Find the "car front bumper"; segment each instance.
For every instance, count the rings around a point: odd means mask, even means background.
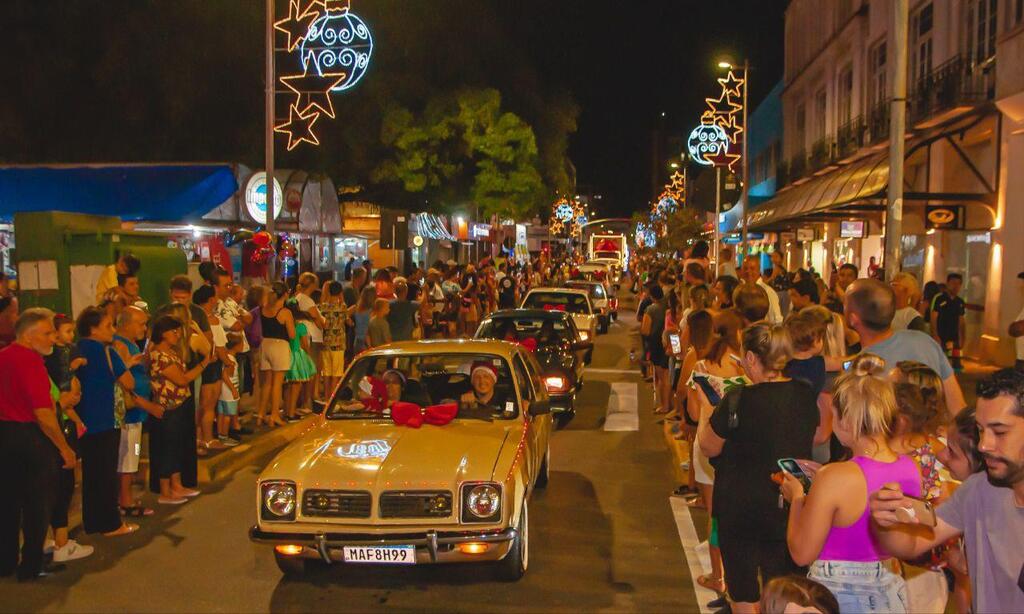
[[[425,532],[376,535],[368,534],[323,532],[311,533],[266,532],[255,525],[249,529],[249,538],[256,543],[270,545],[298,545],[303,547],[302,553],[293,556],[297,558],[319,559],[327,563],[344,563],[343,548],[347,546],[416,546],[416,564],[431,564],[494,561],[503,559],[508,553],[518,533],[514,527],[498,531],[441,531],[429,530]],[[477,554],[469,554],[460,550],[459,545],[468,543],[487,544],[487,551]]]

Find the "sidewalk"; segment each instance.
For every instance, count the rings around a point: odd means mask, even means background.
[[[301,420],[280,427],[272,428],[266,426],[255,427],[255,399],[250,395],[242,398],[239,405],[242,426],[254,430],[253,434],[244,436],[241,444],[232,448],[209,451],[208,456],[198,458],[198,480],[200,487],[227,478],[248,466],[254,466],[268,460],[270,456],[298,437],[311,423],[316,414],[312,414]],[[148,494],[149,463],[148,433],[143,436],[143,451],[138,473],[134,482],[136,495],[140,493]],[[76,470],[76,486],[69,513],[69,529],[73,531],[81,526],[81,464]],[[153,497],[142,496],[144,502],[152,503]]]

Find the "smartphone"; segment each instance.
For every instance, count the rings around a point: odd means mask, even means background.
[[[678,355],[682,353],[680,335],[676,333],[670,333],[669,338],[671,346],[673,353]]]
[[[703,375],[694,375],[693,379],[705,394],[709,402],[712,406],[716,406],[721,402],[721,398],[715,388],[711,384],[707,376]]]
[[[933,507],[931,503],[921,498],[904,495],[906,499],[910,500],[911,506],[897,509],[896,515],[902,522],[933,527],[937,526],[937,518]]]
[[[804,472],[796,460],[792,458],[784,458],[777,461],[779,468],[792,475],[800,481],[803,486],[805,493],[808,492],[811,486],[811,480]]]

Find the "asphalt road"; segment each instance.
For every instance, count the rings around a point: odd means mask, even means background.
[[[70,563],[50,576],[28,586],[0,579],[0,611],[124,612],[355,611],[560,611],[689,612],[699,610],[668,496],[675,485],[663,436],[651,413],[653,399],[628,359],[634,320],[624,311],[622,321],[598,339],[575,421],[554,435],[551,444],[552,475],[547,490],[538,492],[531,504],[531,561],[527,577],[511,585],[493,580],[486,569],[473,566],[398,568],[335,566],[298,581],[283,580],[269,549],[251,544],[245,533],[254,520],[256,466],[238,473],[185,506],[144,519],[139,534],[115,539],[85,536],[80,541],[97,546],[92,558]]]

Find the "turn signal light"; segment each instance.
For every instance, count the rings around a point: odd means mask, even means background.
[[[545,386],[548,392],[565,392],[568,388],[568,382],[566,378],[561,376],[548,376],[544,378]]]
[[[284,544],[282,545],[278,545],[274,548],[279,554],[289,556],[293,556],[301,554],[303,551],[303,546],[299,545],[291,544]]]
[[[480,554],[485,553],[489,550],[489,546],[487,543],[479,542],[470,542],[458,545],[459,551],[464,554]]]

